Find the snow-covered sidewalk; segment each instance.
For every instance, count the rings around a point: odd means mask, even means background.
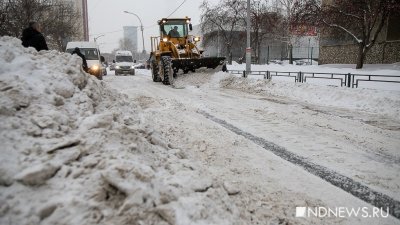
[[[354,69],[356,65],[348,64],[338,64],[316,65],[297,65],[285,64],[281,65],[277,64],[261,65],[251,65],[251,71],[269,71],[272,76],[272,80],[277,81],[283,81],[286,83],[295,83],[295,78],[300,72],[303,73],[302,78],[303,82],[308,84],[324,86],[347,86],[346,74],[354,74],[351,78],[351,87],[354,83],[354,87],[359,86],[355,89],[361,89],[365,88],[383,90],[387,90],[400,91],[400,63],[393,64],[367,64],[361,69]],[[233,64],[228,66],[228,70],[232,70],[236,74],[239,70],[240,76],[245,69],[245,64],[238,64],[234,61]],[[248,77],[255,79],[263,79],[265,73],[260,73],[254,72]],[[287,77],[289,71],[291,77]],[[278,74],[283,76],[275,76]]]
[[[365,203],[341,190],[266,151],[247,139],[237,135],[199,114],[199,110],[204,111],[235,126],[243,131],[265,139],[283,147],[290,151],[307,158],[313,162],[345,175],[373,189],[386,194],[395,199],[399,199],[399,154],[396,147],[400,145],[399,139],[399,126],[392,123],[397,121],[386,115],[399,110],[390,104],[397,101],[396,95],[391,97],[392,91],[381,95],[389,98],[383,113],[373,111],[376,107],[370,107],[370,111],[365,112],[361,106],[353,108],[338,104],[341,99],[334,99],[330,102],[335,105],[328,108],[322,104],[302,102],[284,95],[275,95],[269,92],[269,87],[275,85],[259,81],[245,80],[220,73],[214,74],[198,73],[179,78],[174,88],[164,86],[159,83],[153,83],[148,71],[140,71],[136,77],[107,77],[106,81],[144,107],[148,120],[156,121],[155,125],[167,139],[194,153],[201,162],[208,167],[216,180],[234,180],[242,194],[233,197],[246,220],[268,224],[280,218],[289,223],[299,224],[304,223],[308,224],[315,223],[333,224],[400,223],[394,219],[363,219],[358,218],[311,220],[299,220],[293,217],[295,206],[305,204],[312,205],[360,207]],[[306,84],[297,87],[300,93],[300,88],[310,95],[315,88],[321,92],[328,89],[340,97],[342,89],[330,87],[315,87]],[[369,98],[379,91],[373,90],[363,90]],[[289,93],[293,86],[287,85],[287,89],[281,88],[282,92]],[[370,98],[363,103],[370,106],[375,99]]]

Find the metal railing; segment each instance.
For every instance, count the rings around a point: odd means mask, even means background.
[[[228,72],[232,74],[239,74],[243,77],[247,77],[249,75],[256,75],[254,76],[261,75],[265,79],[272,79],[272,77],[289,77],[294,78],[294,82],[306,83],[308,78],[308,80],[313,79],[321,79],[338,80],[341,86],[351,87],[352,88],[356,88],[359,86],[359,82],[375,82],[396,83],[400,83],[400,75],[379,75],[357,74],[353,74],[349,73],[345,74],[339,73],[327,73],[305,72],[292,72],[270,71],[251,71],[250,74],[246,74],[244,70],[229,70]]]

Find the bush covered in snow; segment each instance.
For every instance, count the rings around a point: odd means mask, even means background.
[[[80,67],[80,58],[55,51],[45,51],[37,52],[32,48],[23,48],[19,40],[11,37],[0,37],[0,140],[1,144],[0,165],[0,224],[183,224],[232,224],[239,223],[237,209],[229,202],[228,193],[221,187],[215,187],[202,166],[194,162],[185,151],[165,142],[151,127],[150,121],[144,121],[140,108],[123,95],[109,88],[107,84],[83,72]]]

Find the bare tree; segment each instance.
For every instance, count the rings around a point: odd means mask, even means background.
[[[211,39],[216,35],[221,35],[224,42],[230,65],[232,62],[232,49],[233,43],[235,39],[235,35],[238,30],[243,30],[243,15],[242,15],[245,11],[245,3],[241,0],[221,0],[218,4],[213,6],[206,0],[204,0],[200,8],[202,12],[201,19],[201,29],[203,33],[213,34],[211,35],[205,36],[203,44],[207,44],[207,39]]]
[[[291,23],[293,15],[293,9],[297,0],[279,0],[280,5],[281,4],[283,12],[283,14],[285,17],[284,23],[283,24],[286,31],[286,35],[288,36],[289,43],[291,39],[291,33],[290,31],[291,27]]]
[[[294,20],[298,23],[313,24],[322,27],[339,31],[350,36],[354,43],[358,45],[357,63],[356,68],[359,69],[363,67],[364,61],[367,53],[374,45],[385,24],[386,24],[391,13],[400,12],[400,1],[396,0],[358,0],[354,1],[344,0],[329,0],[321,2],[318,0],[298,0],[294,6],[295,16]]]
[[[119,41],[119,50],[127,50],[133,52],[131,53],[136,53],[137,49],[134,46],[131,40],[127,38],[121,38]]]
[[[30,21],[36,21],[42,24],[44,34],[47,38],[48,45],[59,50],[64,50],[65,38],[68,37],[75,36],[80,30],[81,26],[78,22],[79,14],[70,3],[60,0],[4,0],[0,2],[0,35],[5,35],[17,37],[20,37],[22,30],[27,26]]]
[[[48,41],[51,48],[57,49],[64,52],[66,43],[71,37],[76,37],[80,35],[81,29],[79,28],[83,25],[79,23],[79,19],[80,13],[72,6],[72,2],[68,2],[57,0],[58,1],[53,1],[51,9],[46,11],[46,16],[43,20],[43,27],[49,39]]]
[[[252,0],[251,9],[251,22],[252,40],[251,40],[254,51],[254,55],[258,63],[260,63],[260,59],[262,43],[267,36],[272,37],[276,34],[276,29],[277,25],[281,23],[282,19],[276,12],[272,12],[271,8],[268,5],[268,0]]]
[[[283,11],[282,13],[285,19],[281,21],[283,23],[279,23],[283,29],[281,31],[281,35],[280,37],[282,41],[286,43],[289,48],[287,52],[289,54],[288,59],[289,57],[289,63],[293,65],[292,52],[293,40],[292,29],[293,9],[297,0],[278,0],[281,6]]]
[[[0,25],[0,35],[6,35],[18,37],[21,33],[22,29],[25,28],[30,21],[38,21],[41,17],[40,15],[47,9],[49,9],[49,2],[45,0],[41,2],[37,0],[4,0],[0,5],[0,11],[2,22]]]

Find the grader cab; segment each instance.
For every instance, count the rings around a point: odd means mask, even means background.
[[[187,17],[185,18],[164,18],[158,21],[160,32],[160,36],[156,37],[151,37],[151,47],[150,64],[153,82],[162,82],[167,85],[171,84],[180,70],[185,74],[190,71],[194,73],[196,69],[204,67],[214,69],[222,65],[222,71],[226,71],[225,58],[223,57],[203,57],[202,55],[203,51],[198,48],[196,44],[200,41],[200,38],[189,34],[192,29],[191,19]]]

